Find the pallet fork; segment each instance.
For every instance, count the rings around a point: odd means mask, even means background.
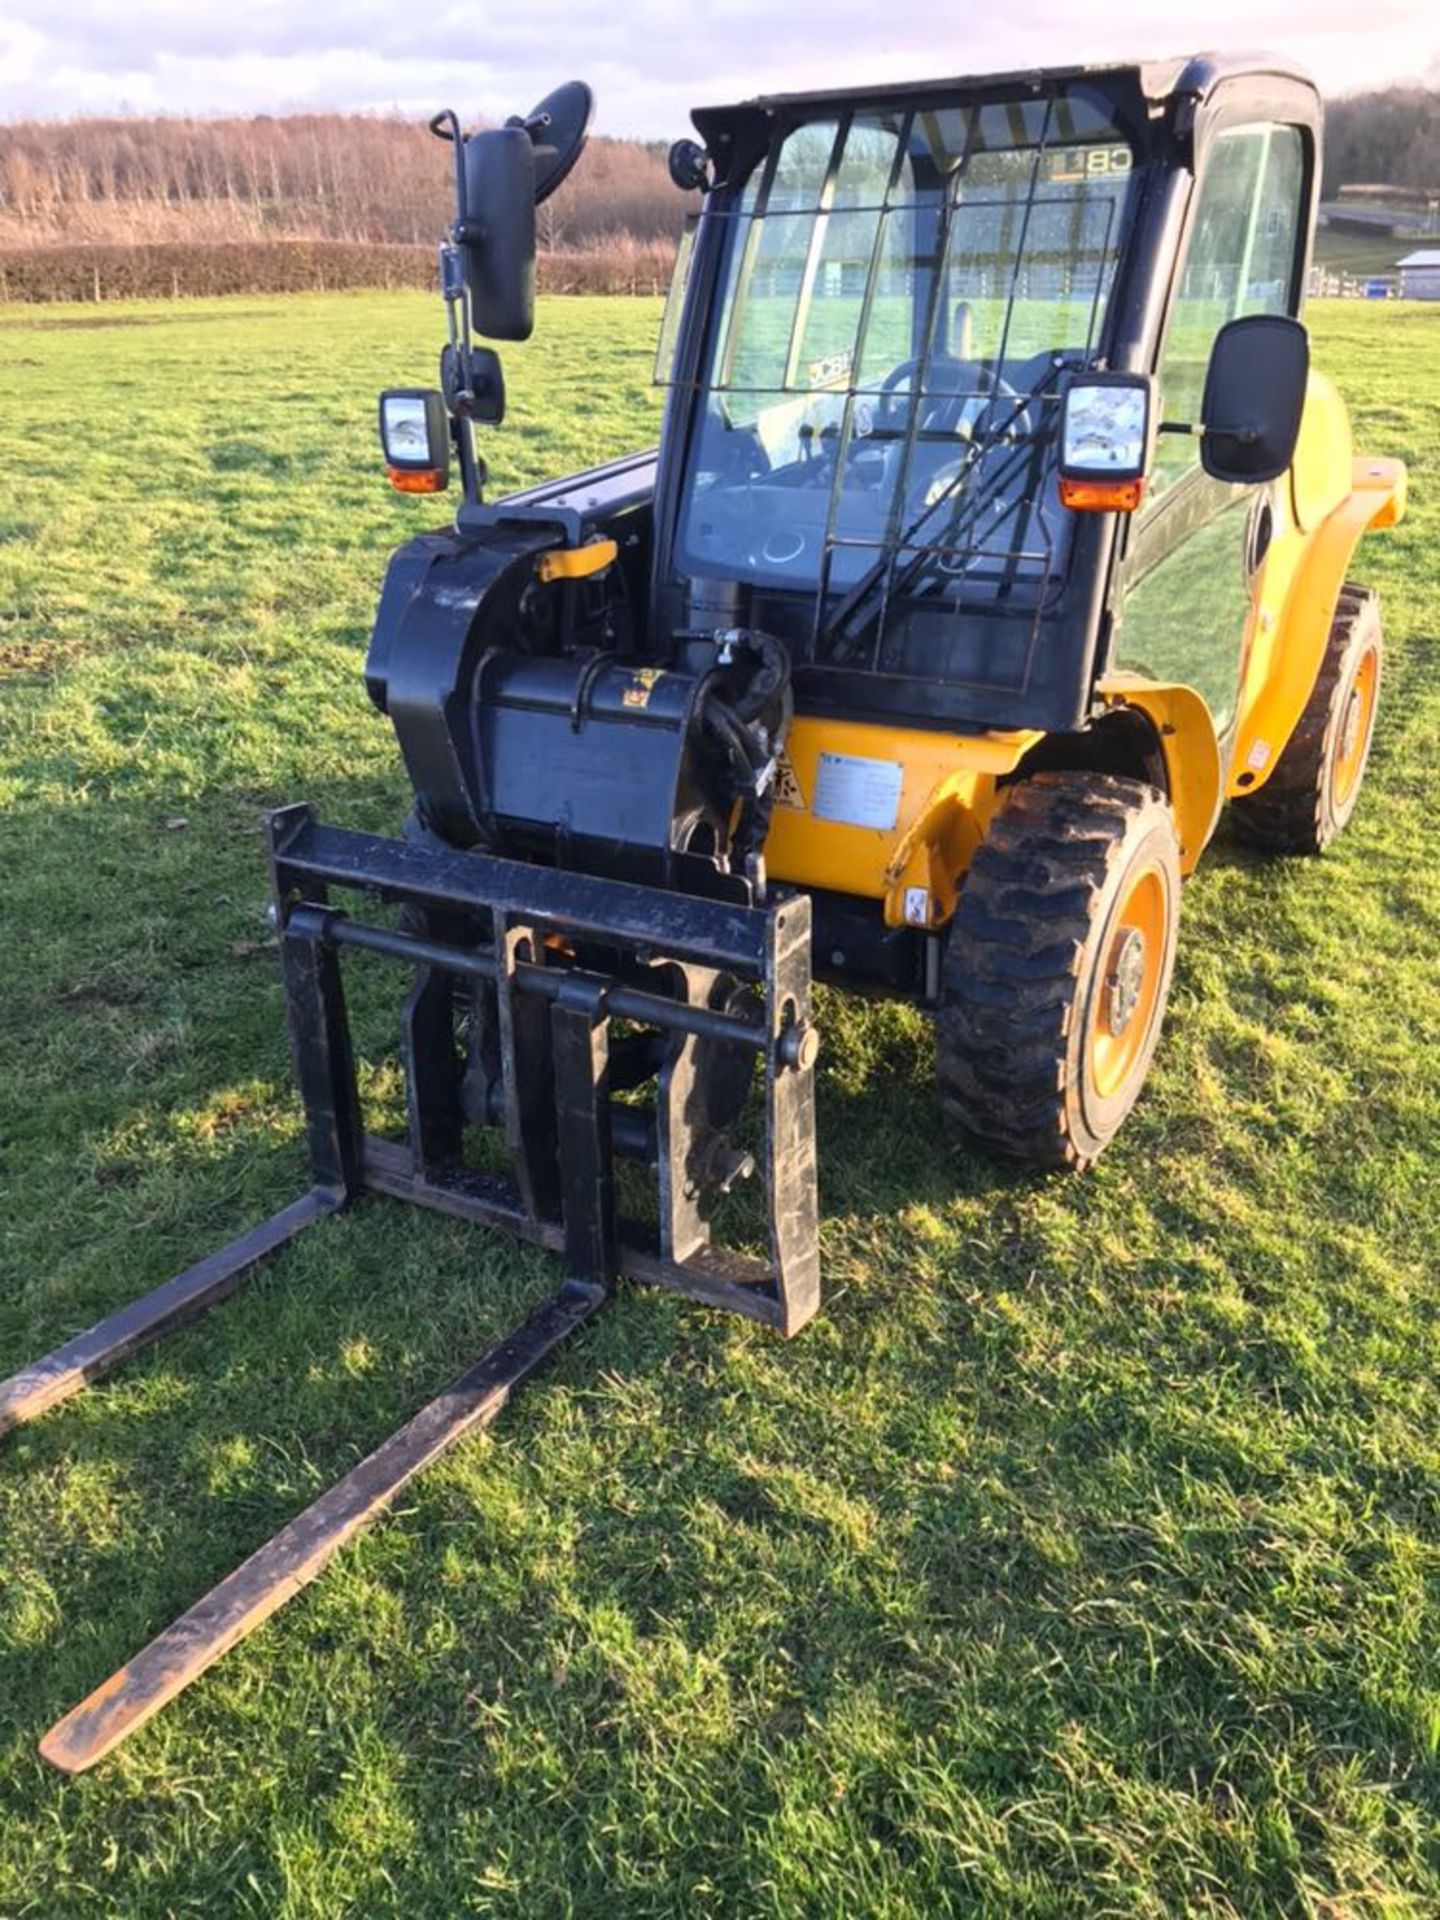
[[[271,815],[270,859],[290,1043],[304,1107],[312,1187],[268,1220],[0,1384],[0,1432],[34,1418],[227,1295],[298,1232],[369,1193],[386,1194],[509,1233],[562,1255],[564,1282],[547,1302],[51,1729],[39,1751],[70,1774],[91,1767],[308,1582],[430,1462],[495,1416],[513,1392],[610,1299],[617,1274],[660,1285],[794,1334],[819,1302],[813,1072],[819,1038],[810,1022],[810,902],[803,894],[757,907],[329,828],[301,805]],[[405,1144],[367,1136],[362,1125],[340,968],[345,947],[388,956],[415,969],[401,1029],[409,1117]],[[751,1164],[726,1135],[757,1058],[762,1063],[769,1260],[715,1246],[706,1212],[713,1192]],[[656,1166],[659,1223],[649,1226],[617,1217],[612,1159],[620,1152]],[[461,1156],[465,1120],[477,1117],[504,1126],[514,1179],[468,1171]],[[333,889],[358,890],[404,910],[405,926],[370,925],[329,904]],[[654,1077],[653,1111],[613,1096]],[[474,1062],[484,1026],[492,1074],[467,1066],[461,1039]],[[611,962],[608,972],[574,963],[599,952]]]

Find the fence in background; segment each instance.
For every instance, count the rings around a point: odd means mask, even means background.
[[[1398,296],[1398,284],[1393,276],[1359,275],[1312,267],[1307,283],[1307,296],[1311,298],[1352,298],[1373,299],[1394,298]]]

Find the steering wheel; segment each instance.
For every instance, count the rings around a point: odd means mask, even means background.
[[[920,430],[932,434],[955,433],[970,439],[974,418],[991,409],[998,398],[1018,410],[1009,430],[1027,434],[1032,430],[1027,406],[1023,397],[1004,377],[982,363],[937,354],[929,363],[928,376],[932,390],[921,396],[927,409],[919,424]],[[881,384],[877,424],[884,430],[897,431],[900,389],[908,382],[914,382],[926,366],[925,356],[915,356],[894,367]],[[978,410],[972,418],[965,417],[972,406]]]

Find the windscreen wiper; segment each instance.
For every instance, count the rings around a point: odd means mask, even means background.
[[[827,646],[830,659],[843,661],[855,650],[886,600],[897,592],[904,591],[933,558],[929,548],[919,552],[886,584],[896,554],[911,545],[930,519],[958,495],[983,454],[1004,439],[1033,402],[1041,398],[1067,363],[1058,357],[1031,390],[1020,397],[1003,421],[970,438],[962,464],[934,500],[928,502],[896,542],[888,545],[843,598],[833,614],[819,626],[816,652]],[[985,496],[969,503],[975,516],[994,492],[1033,451],[1030,435],[1017,449],[1013,460],[997,475]],[[958,525],[958,508],[945,531],[952,536]]]

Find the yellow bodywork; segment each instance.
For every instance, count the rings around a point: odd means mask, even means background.
[[[1228,759],[1227,793],[1255,791],[1267,778],[1300,717],[1319,671],[1337,601],[1358,541],[1368,529],[1390,527],[1403,518],[1407,472],[1398,459],[1354,455],[1347,409],[1331,381],[1312,373],[1297,451],[1288,476],[1271,489],[1274,531],[1258,579],[1245,644],[1243,677],[1235,731]]]
[[[1227,740],[1218,739],[1209,708],[1199,692],[1120,671],[1101,679],[1096,692],[1107,708],[1132,707],[1148,716],[1160,743],[1181,846],[1181,871],[1192,872],[1217,823],[1224,798],[1262,785],[1299,719],[1316,679],[1354,547],[1365,530],[1393,525],[1404,514],[1405,468],[1396,460],[1354,455],[1345,403],[1327,377],[1312,373],[1293,467],[1270,490],[1272,535],[1255,582],[1247,631],[1236,638],[1243,670],[1235,723]],[[935,927],[949,919],[963,877],[998,801],[999,784],[1045,736],[1030,729],[965,736],[915,728],[797,715],[790,730],[766,851],[768,870],[779,880],[881,901],[885,925]]]
[[[1027,730],[966,736],[889,725],[838,721],[798,714],[790,729],[766,851],[767,868],[776,879],[883,901],[886,925],[937,925],[950,917],[959,884],[995,806],[998,779],[1013,770],[1042,734]],[[865,825],[833,816],[848,803],[827,801],[827,786],[846,791],[840,782],[822,779],[822,754],[854,782],[863,782],[871,768],[869,805],[862,785],[849,812],[884,820],[894,799],[894,824]]]
[[[1188,685],[1152,681],[1139,674],[1117,672],[1100,680],[1097,690],[1108,708],[1129,706],[1144,712],[1156,730],[1165,762],[1166,780],[1180,844],[1180,870],[1185,876],[1192,872],[1216,826],[1223,801],[1223,776],[1220,746],[1207,703]]]

